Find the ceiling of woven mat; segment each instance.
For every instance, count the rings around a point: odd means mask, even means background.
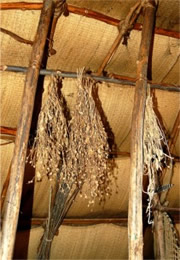
[[[93,225],[84,227],[82,226],[67,226],[63,225],[60,230],[59,234],[55,238],[52,247],[50,259],[117,259],[127,259],[128,255],[127,240],[127,227],[109,224],[101,224],[99,225]],[[35,259],[37,250],[37,242],[41,237],[43,233],[43,228],[33,228],[30,233],[27,231],[18,232],[17,236],[16,249],[15,253],[16,259],[24,259],[28,254],[28,259]],[[145,259],[152,259],[153,254],[151,249],[153,242],[152,237],[152,233],[151,229],[147,228],[145,235],[145,246],[144,255]],[[28,236],[30,239],[30,247],[27,249],[24,238]],[[118,245],[125,245],[122,247]]]
[[[125,156],[120,156],[115,159],[116,165],[114,172],[117,177],[117,181],[113,183],[113,193],[111,198],[107,200],[104,206],[100,205],[96,201],[94,207],[87,207],[88,202],[78,195],[68,213],[67,218],[109,218],[114,217],[127,218],[128,212],[128,201],[130,170],[130,158],[128,154],[130,151],[131,121],[134,98],[134,87],[125,85],[106,83],[98,83],[98,94],[103,113],[103,121],[110,140],[114,141],[114,149],[117,153],[124,152]],[[66,17],[62,16],[58,21],[55,33],[53,47],[56,51],[55,55],[48,58],[47,69],[58,69],[64,71],[76,72],[80,68],[85,67],[93,72],[96,72],[107,54],[118,34],[117,27],[100,21],[71,13]],[[127,225],[100,224],[88,226],[62,226],[52,245],[51,259],[127,259],[128,255],[127,234]],[[176,85],[180,84],[179,69],[179,58],[180,54],[179,39],[163,35],[155,34],[152,61],[152,82],[165,83]],[[17,128],[21,112],[21,103],[23,94],[25,75],[21,73],[7,72],[0,73],[1,126],[12,128]],[[21,209],[21,216],[27,216],[31,210],[29,206],[33,201],[32,218],[47,218],[50,182],[45,178],[40,182],[35,183],[35,187],[27,182],[33,178],[34,169],[27,165],[25,171],[25,178]],[[141,31],[133,30],[130,35],[127,46],[121,44],[105,69],[111,76],[112,73],[128,77],[136,78],[136,68],[141,37]],[[0,10],[1,20],[1,27],[19,35],[25,39],[33,41],[35,36],[40,14],[40,10]],[[180,96],[178,92],[170,92],[155,89],[153,93],[154,97],[154,108],[169,139],[171,132],[180,107]],[[120,20],[125,18],[136,0],[67,0],[68,4],[93,10]],[[1,65],[28,66],[31,54],[32,46],[18,42],[8,35],[0,32],[1,58]],[[44,230],[39,227],[33,228],[29,231],[18,232],[15,250],[16,260],[25,258],[32,259],[36,257],[37,246]],[[156,20],[156,27],[175,31],[179,31],[179,0],[160,0]],[[15,137],[8,135],[0,135],[0,142],[0,172],[2,184],[5,182],[13,155]],[[173,170],[172,186],[168,194],[169,207],[179,208],[179,184],[180,162],[175,162]],[[67,105],[72,111],[75,104],[77,88],[75,79],[64,79],[62,91],[67,101]],[[146,259],[152,259],[153,255],[152,248],[153,248],[152,229],[147,227],[145,234],[144,249]],[[173,154],[180,157],[180,137],[178,137]],[[47,75],[44,86],[44,97],[46,97],[47,86],[50,79]],[[2,0],[1,3],[16,2],[22,2],[19,0]],[[168,174],[164,179],[164,184],[168,183]],[[43,2],[40,0],[29,0],[29,2]],[[137,21],[142,24],[142,16]],[[25,244],[29,236],[29,245]],[[180,231],[180,224],[175,226]]]
[[[50,57],[48,63],[48,68],[69,71],[75,71],[79,68],[84,66],[92,71],[96,71],[102,62],[104,57],[108,52],[118,33],[117,27],[93,19],[70,13],[68,17],[62,16],[58,22],[54,38],[54,48],[57,52],[56,55]],[[174,84],[178,84],[179,79],[177,76],[178,72],[179,52],[180,54],[179,44],[179,40],[173,38],[160,35],[155,35],[154,44],[152,77],[154,82],[162,82]],[[131,34],[127,46],[121,44],[116,53],[106,68],[109,73],[113,73],[131,77],[136,77],[136,64],[138,52],[138,47],[140,42],[141,32],[134,30]],[[17,11],[3,11],[1,26],[6,29],[10,30],[22,37],[29,40],[33,40],[35,35],[40,11]],[[1,34],[2,55],[1,60],[2,64],[22,66],[28,66],[31,52],[31,46],[20,43],[11,38],[5,34]],[[88,1],[87,7],[93,5],[95,9],[99,6],[109,6],[109,1]],[[119,10],[117,6],[122,5],[122,1],[112,1],[111,5],[113,10]],[[127,1],[125,7],[128,11],[133,1]],[[121,16],[125,18],[127,11],[120,9]],[[167,13],[162,12],[165,16],[164,20],[168,18]],[[175,10],[177,0],[171,9]],[[83,1],[79,1],[79,5],[82,6]],[[168,1],[165,2],[167,6]],[[105,2],[104,4],[99,2]]]

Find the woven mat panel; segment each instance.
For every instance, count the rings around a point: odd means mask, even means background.
[[[0,192],[1,192],[3,185],[5,181],[6,177],[8,173],[11,162],[12,157],[14,148],[14,143],[11,141],[3,139],[4,140],[0,139],[0,181]]]
[[[52,246],[50,259],[90,259],[127,259],[127,228],[123,227],[116,226],[111,224],[102,224],[98,225],[79,227],[65,226],[63,225],[60,229],[58,236],[55,236]],[[28,259],[36,259],[37,255],[36,254],[38,245],[43,232],[43,228],[33,228],[30,233],[30,238],[28,250]],[[15,254],[16,258],[21,259],[25,258],[25,237],[27,240],[28,232],[19,232],[17,238],[19,242],[15,248]]]
[[[78,195],[75,200],[67,215],[69,217],[96,217],[105,216],[109,217],[119,215],[119,214],[123,217],[127,217],[128,203],[128,196],[129,176],[130,158],[122,158],[120,159],[116,159],[116,169],[114,170],[117,177],[117,182],[113,181],[113,193],[110,199],[107,199],[105,205],[99,205],[98,200],[93,207],[88,207],[88,202],[86,199],[82,198]],[[34,217],[46,217],[48,212],[49,192],[50,183],[45,177],[41,182],[37,182],[35,185],[34,195],[33,214]],[[86,185],[84,185],[83,189],[86,189]],[[119,185],[117,190],[116,185]],[[115,192],[118,191],[118,193]]]
[[[111,16],[118,19],[124,19],[128,13],[131,7],[135,4],[136,0],[130,0],[126,1],[126,4],[124,4],[124,0],[92,0],[68,0],[68,3],[73,5],[90,9],[100,12],[109,16]],[[177,0],[169,1],[171,0],[159,0],[158,9],[157,11],[156,26],[172,30],[178,31],[179,29],[179,16],[178,12],[179,8],[179,1]],[[138,19],[138,23],[143,21],[142,16]]]
[[[23,74],[21,74],[4,72],[0,74],[1,78],[0,98],[1,100],[1,126],[11,127],[12,128],[16,128],[17,126],[21,110],[21,105],[24,86],[24,80],[25,78]]]
[[[1,27],[10,31],[28,40],[32,40],[33,42],[36,31],[39,19],[40,11],[31,11],[13,10],[10,10],[6,11],[1,11]],[[19,42],[15,40],[11,37],[6,34],[0,32],[1,38],[1,64],[5,65],[28,66],[29,64],[29,60],[31,55],[32,47],[29,45],[22,43]]]
[[[157,35],[155,35],[154,40],[153,54],[152,65],[152,78],[154,82],[163,82],[174,84],[179,84],[179,78],[177,77],[178,73],[178,68],[176,64],[178,64],[178,57],[180,53],[179,44],[179,40],[173,38]],[[120,45],[116,53],[108,65],[106,69],[109,72],[127,76],[132,77],[136,77],[136,68],[137,64],[136,63],[138,59],[139,48],[141,39],[141,31],[132,31],[130,38],[128,41],[128,45]],[[116,36],[118,33],[116,31]],[[171,72],[172,68],[174,70]]]
[[[108,51],[116,37],[117,28],[113,26],[88,18],[73,14],[70,14],[67,18],[63,17],[59,19],[55,34],[54,43],[54,48],[56,49],[57,53],[49,59],[48,64],[48,68],[58,69],[69,71],[76,71],[77,68],[85,66],[86,68],[90,68],[92,71],[96,71],[100,65],[104,57]],[[58,37],[61,35],[61,38]]]
[[[156,90],[154,96],[153,103],[154,101],[154,109],[156,113],[157,114],[163,128],[165,128],[166,129],[162,129],[166,132],[167,137],[171,132],[175,122],[177,116],[179,111],[180,105],[180,94],[175,92],[169,92],[160,90]]]
[[[122,227],[117,225],[109,224],[98,224],[100,225],[88,226],[61,226],[58,236],[55,236],[52,246],[50,259],[79,259],[83,260],[90,259],[96,259],[100,260],[105,259],[124,259],[122,260],[128,259],[127,234],[127,227]],[[25,259],[28,251],[28,259],[36,259],[36,254],[38,245],[43,232],[43,228],[32,228],[30,232],[26,231],[18,232],[17,235],[17,239],[15,247],[15,253],[16,259]],[[153,255],[152,244],[153,246],[152,232],[151,228],[147,227],[144,238],[144,259],[152,259]],[[27,244],[29,239],[29,245]]]

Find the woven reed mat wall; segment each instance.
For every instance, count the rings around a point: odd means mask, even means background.
[[[55,236],[52,246],[51,253],[51,259],[79,259],[83,260],[90,259],[96,259],[100,260],[105,259],[111,260],[112,259],[128,259],[127,236],[127,227],[121,227],[117,225],[109,224],[99,224],[99,225],[79,227],[77,226],[61,226],[58,236]],[[43,228],[33,228],[30,233],[27,231],[18,232],[15,253],[16,259],[22,259],[26,257],[28,251],[28,259],[36,259],[37,246],[40,238],[43,232]],[[144,250],[144,259],[152,259],[153,255],[152,247],[153,243],[152,236],[152,232],[150,228],[147,228],[145,233]],[[29,235],[29,246],[26,245]]]
[[[48,68],[70,71],[75,71],[79,67],[85,66],[93,71],[97,70],[115,39],[118,33],[118,29],[114,26],[92,19],[70,13],[68,17],[61,17],[58,23],[54,39],[54,47],[57,51],[56,55],[49,58],[48,64]],[[154,43],[153,63],[153,81],[159,81],[170,82],[176,84],[178,83],[178,79],[176,75],[178,74],[178,56],[180,52],[178,45],[178,39],[175,39],[164,36],[156,35]],[[133,31],[128,42],[128,46],[122,45],[119,47],[117,52],[107,67],[108,72],[117,73],[131,77],[136,77],[136,64],[138,52],[138,48],[140,41],[141,33],[137,31]],[[1,26],[18,34],[26,39],[33,40],[37,26],[39,15],[39,11],[2,11],[2,22]],[[1,44],[2,48],[2,64],[16,65],[23,66],[28,66],[31,50],[31,46],[20,43],[11,38],[8,35],[2,34]],[[126,6],[127,10],[132,3],[129,2]],[[96,1],[91,1],[94,7],[96,6]],[[110,7],[110,3],[106,4],[106,8]],[[114,2],[114,8],[118,4]],[[120,8],[121,14],[125,15]],[[101,7],[103,10],[103,6],[101,3]]]
[[[2,139],[0,139],[0,185],[0,192],[1,192],[3,184],[8,173],[8,172],[10,165],[12,157],[14,147],[14,143],[10,140]]]

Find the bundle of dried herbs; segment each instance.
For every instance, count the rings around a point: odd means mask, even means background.
[[[144,171],[148,176],[149,182],[147,190],[148,197],[148,205],[147,209],[148,219],[148,223],[150,224],[152,223],[151,216],[152,201],[153,199],[157,184],[158,175],[162,170],[163,165],[164,165],[168,166],[170,161],[171,164],[171,158],[166,138],[164,133],[161,127],[153,108],[153,102],[152,97],[150,94],[150,88],[148,88],[148,92],[147,94],[145,114],[144,127],[144,164],[145,168]],[[163,151],[167,150],[167,154]]]
[[[51,246],[54,236],[57,232],[67,211],[71,205],[79,191],[83,197],[88,199],[88,205],[94,204],[96,197],[101,202],[105,201],[105,197],[111,195],[112,190],[111,186],[112,180],[112,169],[108,159],[109,155],[109,151],[108,138],[102,123],[100,115],[96,107],[93,95],[93,87],[95,87],[95,83],[91,78],[83,76],[83,68],[79,73],[77,81],[78,94],[77,95],[75,107],[70,122],[65,116],[65,108],[62,94],[58,94],[57,83],[57,78],[53,78],[48,88],[48,98],[39,115],[37,134],[31,153],[32,162],[38,172],[38,179],[45,175],[56,180],[56,192],[54,201],[50,200],[48,220],[45,225],[45,229],[38,251],[38,259],[49,259]],[[86,189],[82,192],[82,187],[86,182]]]
[[[82,185],[85,183],[87,188],[81,195],[89,201],[88,205],[94,204],[96,198],[98,198],[100,202],[104,201],[106,196],[110,196],[111,192],[111,176],[112,172],[110,169],[110,164],[108,163],[109,147],[107,140],[107,134],[104,129],[101,117],[96,107],[93,95],[93,87],[95,87],[95,82],[91,78],[83,76],[83,68],[79,73],[77,81],[78,92],[77,94],[76,103],[69,126],[69,144],[67,153],[66,164],[64,164],[62,172],[63,176],[63,181],[70,184],[74,183],[81,190]]]
[[[64,99],[60,90],[61,80],[58,76],[52,76],[48,89],[47,98],[41,110],[38,118],[37,133],[32,147],[30,151],[30,162],[36,169],[36,176],[38,181],[42,179],[42,177],[46,175],[50,180],[54,178],[56,179],[56,176],[62,164],[62,161],[65,155],[64,154],[67,148],[68,144],[68,134],[67,121],[65,117],[64,104]]]

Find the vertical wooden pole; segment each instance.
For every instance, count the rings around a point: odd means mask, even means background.
[[[131,170],[130,187],[129,200],[128,223],[128,237],[129,255],[129,259],[138,260],[143,260],[143,241],[142,208],[142,193],[143,163],[143,143],[144,121],[145,106],[146,100],[147,82],[148,64],[151,44],[152,42],[153,30],[156,8],[155,0],[150,0],[148,1],[144,1],[144,19],[142,33],[142,37],[140,47],[139,56],[137,64],[137,79],[135,91],[134,104],[132,119],[131,150]]]
[[[29,67],[27,72],[22,103],[21,115],[17,132],[13,159],[11,167],[10,181],[8,193],[8,197],[6,203],[5,213],[2,232],[1,255],[2,260],[12,259],[14,245],[17,226],[20,204],[22,189],[26,156],[26,153],[30,129],[33,110],[35,96],[41,63],[44,51],[44,48],[49,28],[54,5],[52,0],[44,0],[43,6],[35,39],[33,46]]]

